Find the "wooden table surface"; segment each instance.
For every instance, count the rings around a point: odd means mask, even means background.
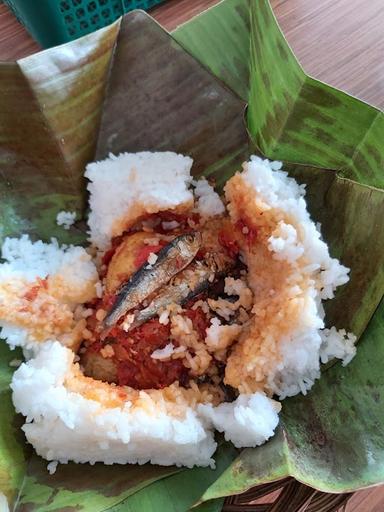
[[[307,73],[384,110],[384,0],[271,0],[277,18],[289,42]],[[30,55],[40,49],[4,5],[0,5],[0,60],[9,61]],[[152,10],[151,13],[166,29],[171,30],[205,9],[217,3],[219,0],[169,0],[168,2]],[[356,493],[347,506],[347,512],[384,512],[384,487],[380,486]]]

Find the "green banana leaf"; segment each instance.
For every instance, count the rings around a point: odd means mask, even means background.
[[[238,451],[225,442],[217,452],[217,469],[182,470],[149,466],[60,465],[53,477],[46,472],[46,464],[26,445],[20,427],[22,420],[14,413],[9,387],[12,371],[9,361],[21,355],[0,344],[0,488],[16,512],[73,510],[86,511],[184,511],[213,512],[221,509],[224,496],[244,491],[249,487],[290,475],[318,489],[339,493],[384,482],[384,377],[381,371],[384,360],[384,263],[384,191],[383,114],[376,109],[307,76],[297,62],[280,31],[267,0],[225,0],[168,35],[146,13],[133,12],[108,27],[76,41],[0,67],[0,239],[25,233],[45,239],[55,236],[62,242],[85,243],[86,200],[83,173],[86,162],[104,157],[110,152],[169,149],[191,155],[195,161],[193,173],[213,176],[220,187],[252,151],[282,160],[290,173],[307,186],[309,206],[334,254],[352,269],[351,280],[326,307],[329,323],[353,330],[360,338],[357,356],[346,369],[338,364],[327,369],[309,394],[285,400],[278,434],[261,448]],[[67,232],[55,225],[56,214],[62,209],[78,212],[78,222]]]

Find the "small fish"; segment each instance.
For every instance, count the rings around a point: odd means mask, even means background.
[[[139,326],[151,319],[160,311],[164,309],[171,304],[183,305],[201,293],[209,287],[215,275],[211,268],[201,263],[197,263],[194,269],[188,269],[181,273],[177,277],[177,283],[171,284],[166,287],[157,294],[148,307],[137,312],[134,317],[133,321],[129,327],[130,330]]]
[[[117,295],[116,301],[104,319],[104,326],[108,328],[116,324],[121,317],[127,312],[138,306],[144,300],[162,286],[169,282],[172,278],[190,264],[196,255],[201,245],[201,235],[197,232],[193,232],[178,236],[158,252],[156,261],[151,267],[146,263],[130,277],[128,281],[122,285]]]

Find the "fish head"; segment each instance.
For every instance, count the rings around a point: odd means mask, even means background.
[[[179,239],[177,243],[177,247],[181,255],[187,258],[191,256],[191,255],[195,256],[200,248],[202,241],[202,237],[200,232],[195,231],[186,234]]]

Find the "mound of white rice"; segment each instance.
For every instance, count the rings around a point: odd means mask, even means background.
[[[95,384],[91,379],[83,378],[85,384],[80,388],[78,384],[80,379],[78,365],[74,364],[75,353],[55,342],[45,344],[34,359],[21,365],[14,375],[12,383],[13,401],[17,411],[23,414],[27,419],[23,429],[29,442],[33,445],[37,453],[47,459],[65,463],[70,460],[80,463],[88,462],[121,463],[150,463],[165,465],[201,466],[214,465],[213,454],[217,446],[213,436],[214,427],[225,433],[226,438],[233,441],[238,446],[255,446],[262,443],[272,435],[278,421],[279,404],[259,393],[251,396],[241,397],[234,402],[215,407],[208,405],[193,406],[180,395],[175,402],[168,400],[166,393],[136,392],[136,397],[118,400],[112,386],[111,392],[104,392],[105,384],[99,383],[100,393],[95,392]],[[249,429],[248,422],[253,422]]]
[[[355,337],[344,330],[338,331],[334,328],[330,331],[324,329],[324,312],[321,301],[333,297],[335,289],[349,280],[349,270],[329,255],[328,248],[315,224],[310,218],[305,201],[305,186],[299,184],[281,169],[281,162],[272,162],[253,156],[249,162],[243,164],[243,170],[228,181],[225,189],[229,212],[234,223],[246,217],[248,229],[252,229],[256,234],[256,238],[250,245],[248,239],[242,242],[243,255],[248,267],[248,281],[254,293],[253,317],[251,325],[234,348],[232,355],[228,358],[226,370],[226,382],[244,392],[254,391],[261,388],[282,398],[306,392],[320,376],[320,359],[325,362],[335,357],[349,363],[355,353]]]
[[[244,318],[238,323],[224,325],[214,317],[202,343],[209,364],[212,352],[220,361],[231,345],[224,381],[241,393],[235,402],[219,404],[212,393],[192,382],[190,390],[175,383],[162,390],[137,391],[100,382],[83,376],[75,360],[87,313],[81,305],[100,294],[101,286],[94,263],[86,251],[79,247],[60,247],[56,241],[32,243],[27,236],[5,240],[1,253],[6,262],[0,265],[0,328],[9,345],[34,349],[34,357],[15,371],[12,383],[15,408],[27,418],[22,430],[40,455],[51,461],[67,462],[142,463],[149,462],[165,465],[213,465],[212,456],[216,448],[213,433],[215,428],[238,447],[257,446],[272,436],[277,424],[280,405],[268,397],[276,394],[281,398],[308,391],[320,374],[320,363],[337,356],[346,365],[355,354],[354,336],[334,327],[325,329],[322,301],[333,297],[336,287],[348,282],[348,269],[332,258],[306,208],[305,189],[281,170],[281,163],[252,157],[243,170],[228,181],[225,190],[227,206],[248,272],[240,279],[227,278],[225,282],[225,293],[239,297],[234,301],[219,299],[204,304],[229,321],[241,310]],[[142,215],[169,210],[182,213],[194,207],[203,219],[225,213],[224,204],[207,180],[191,181],[192,159],[171,152],[115,155],[86,167],[91,210],[89,220],[91,242],[101,251],[107,248],[112,237],[119,235]],[[190,336],[190,324],[180,315],[173,315],[170,328]],[[169,357],[176,349],[171,343],[151,355],[155,360]],[[63,211],[59,220],[64,224],[72,220]],[[161,323],[169,322],[169,310],[160,316]],[[175,221],[170,221],[163,229],[173,229]],[[30,300],[29,293],[38,299]]]
[[[109,244],[112,237],[119,235],[139,217],[145,214],[173,209],[181,212],[193,204],[193,196],[188,187],[191,181],[190,171],[193,163],[192,158],[170,152],[142,152],[140,153],[124,153],[117,156],[111,155],[106,160],[89,164],[86,169],[85,176],[89,179],[88,189],[90,193],[90,213],[88,222],[90,229],[90,241],[100,249],[105,249]]]
[[[194,190],[194,194],[197,199],[197,210],[202,218],[209,218],[216,215],[222,215],[225,211],[225,207],[219,195],[215,191],[212,185],[204,178],[194,181],[195,188]]]
[[[96,286],[99,280],[97,271],[91,257],[82,247],[68,246],[60,246],[54,238],[49,244],[41,241],[33,242],[24,234],[20,239],[6,238],[2,247],[2,258],[6,260],[0,267],[0,319],[1,335],[12,348],[19,346],[29,349],[36,349],[40,343],[54,337],[60,336],[60,341],[69,346],[76,345],[81,334],[81,326],[75,317],[75,311],[78,305],[96,297]],[[40,280],[47,280],[39,293],[39,300],[32,302],[25,298],[28,291],[39,284]]]
[[[26,234],[18,238],[6,238],[1,249],[1,256],[6,262],[0,265],[0,277],[2,281],[6,279],[8,274],[11,272],[13,277],[20,277],[32,283],[37,277],[44,278],[50,275],[60,276],[67,285],[69,289],[73,289],[76,294],[81,293],[88,283],[90,279],[94,279],[97,274],[95,267],[90,256],[84,248],[80,247],[64,245],[60,247],[56,239],[51,239],[50,243],[45,243],[41,241],[32,242]]]

